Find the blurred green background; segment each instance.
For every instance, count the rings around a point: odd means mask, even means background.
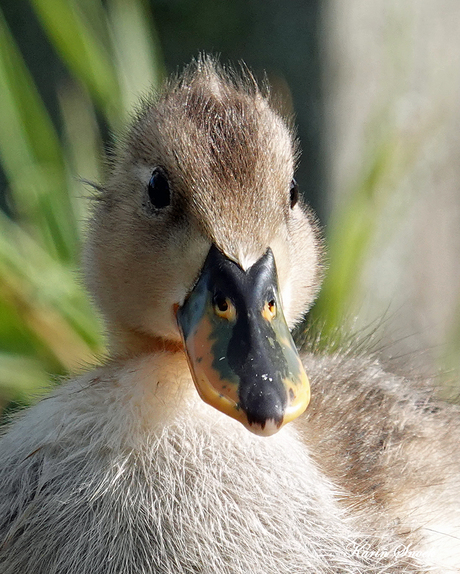
[[[384,343],[387,355],[396,359],[426,345],[431,351],[423,356],[430,367],[458,368],[460,330],[459,215],[457,172],[449,173],[448,191],[436,171],[453,164],[458,147],[454,128],[460,114],[449,114],[459,88],[450,71],[457,60],[427,59],[425,52],[417,53],[419,39],[428,37],[431,10],[437,14],[444,9],[425,0],[416,6],[407,1],[405,9],[378,0],[371,13],[364,0],[351,0],[346,11],[340,1],[289,1],[133,0],[1,0],[0,25],[0,411],[28,402],[70,371],[77,370],[103,351],[102,327],[80,283],[79,258],[90,189],[81,179],[99,183],[103,177],[103,160],[113,134],[122,129],[139,96],[159,84],[167,73],[179,69],[202,50],[220,55],[223,62],[244,60],[261,79],[265,70],[276,94],[284,101],[284,113],[296,115],[303,153],[297,176],[304,195],[326,226],[330,268],[321,296],[310,317],[314,337],[320,328],[325,341],[346,323],[358,330],[383,318],[398,350]],[[433,230],[452,228],[454,236],[429,235],[423,209],[433,221],[432,189],[437,208],[445,202],[451,215],[447,224],[443,208]],[[455,29],[443,30],[453,15],[448,13],[439,24],[432,45],[436,56],[438,37],[460,37]],[[445,260],[440,272],[438,251],[428,261],[421,238],[438,246]],[[434,84],[442,94],[434,108],[425,103]],[[433,275],[442,282],[426,293]],[[440,73],[448,78],[449,103]],[[433,164],[440,146],[446,153]]]

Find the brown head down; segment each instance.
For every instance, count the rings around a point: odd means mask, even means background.
[[[131,340],[160,340],[167,345],[178,343],[180,339],[174,313],[176,306],[181,305],[195,283],[212,244],[245,270],[252,265],[271,247],[275,258],[284,313],[290,327],[300,320],[313,301],[319,287],[321,243],[314,220],[300,199],[297,203],[291,194],[297,153],[297,143],[291,130],[270,105],[267,95],[260,90],[250,73],[224,69],[211,58],[203,57],[186,68],[182,75],[170,81],[157,96],[143,102],[129,130],[116,147],[107,180],[93,210],[86,252],[86,272],[88,284],[115,338],[112,344],[116,347]],[[149,182],[156,169],[166,181],[168,196],[161,207],[153,205],[149,196]]]

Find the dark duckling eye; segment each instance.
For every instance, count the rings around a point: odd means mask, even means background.
[[[153,171],[148,184],[148,195],[151,206],[156,209],[161,209],[170,205],[171,201],[171,194],[169,182],[164,172],[159,168],[153,169]]]
[[[299,197],[299,190],[298,185],[295,179],[293,178],[290,185],[290,205],[291,209],[297,204]]]

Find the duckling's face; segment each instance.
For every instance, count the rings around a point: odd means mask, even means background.
[[[315,227],[299,201],[294,175],[295,143],[291,132],[254,86],[247,88],[223,76],[211,63],[206,62],[193,72],[188,71],[181,80],[169,86],[155,103],[145,103],[117,154],[102,197],[95,207],[87,250],[87,275],[89,285],[112,330],[122,336],[129,332],[173,342],[182,340],[176,316],[204,275],[203,267],[211,259],[217,267],[233,266],[248,278],[258,266],[269,267],[274,278],[273,299],[264,303],[280,305],[276,315],[284,318],[291,329],[311,305],[319,285],[319,241]],[[213,305],[218,306],[224,315],[232,298],[217,303],[214,295]],[[183,321],[190,326],[190,318],[182,311]],[[274,309],[263,306],[267,318]]]

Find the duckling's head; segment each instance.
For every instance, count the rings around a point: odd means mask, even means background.
[[[297,145],[292,131],[271,106],[248,72],[225,71],[211,58],[202,58],[188,67],[180,77],[169,82],[156,99],[144,101],[132,125],[115,152],[108,177],[93,212],[86,255],[86,266],[88,285],[106,319],[114,350],[157,349],[158,345],[178,351],[185,348],[197,388],[204,399],[259,433],[270,434],[303,411],[309,400],[308,382],[288,332],[311,306],[320,284],[320,242],[315,222],[300,200],[294,176]]]

